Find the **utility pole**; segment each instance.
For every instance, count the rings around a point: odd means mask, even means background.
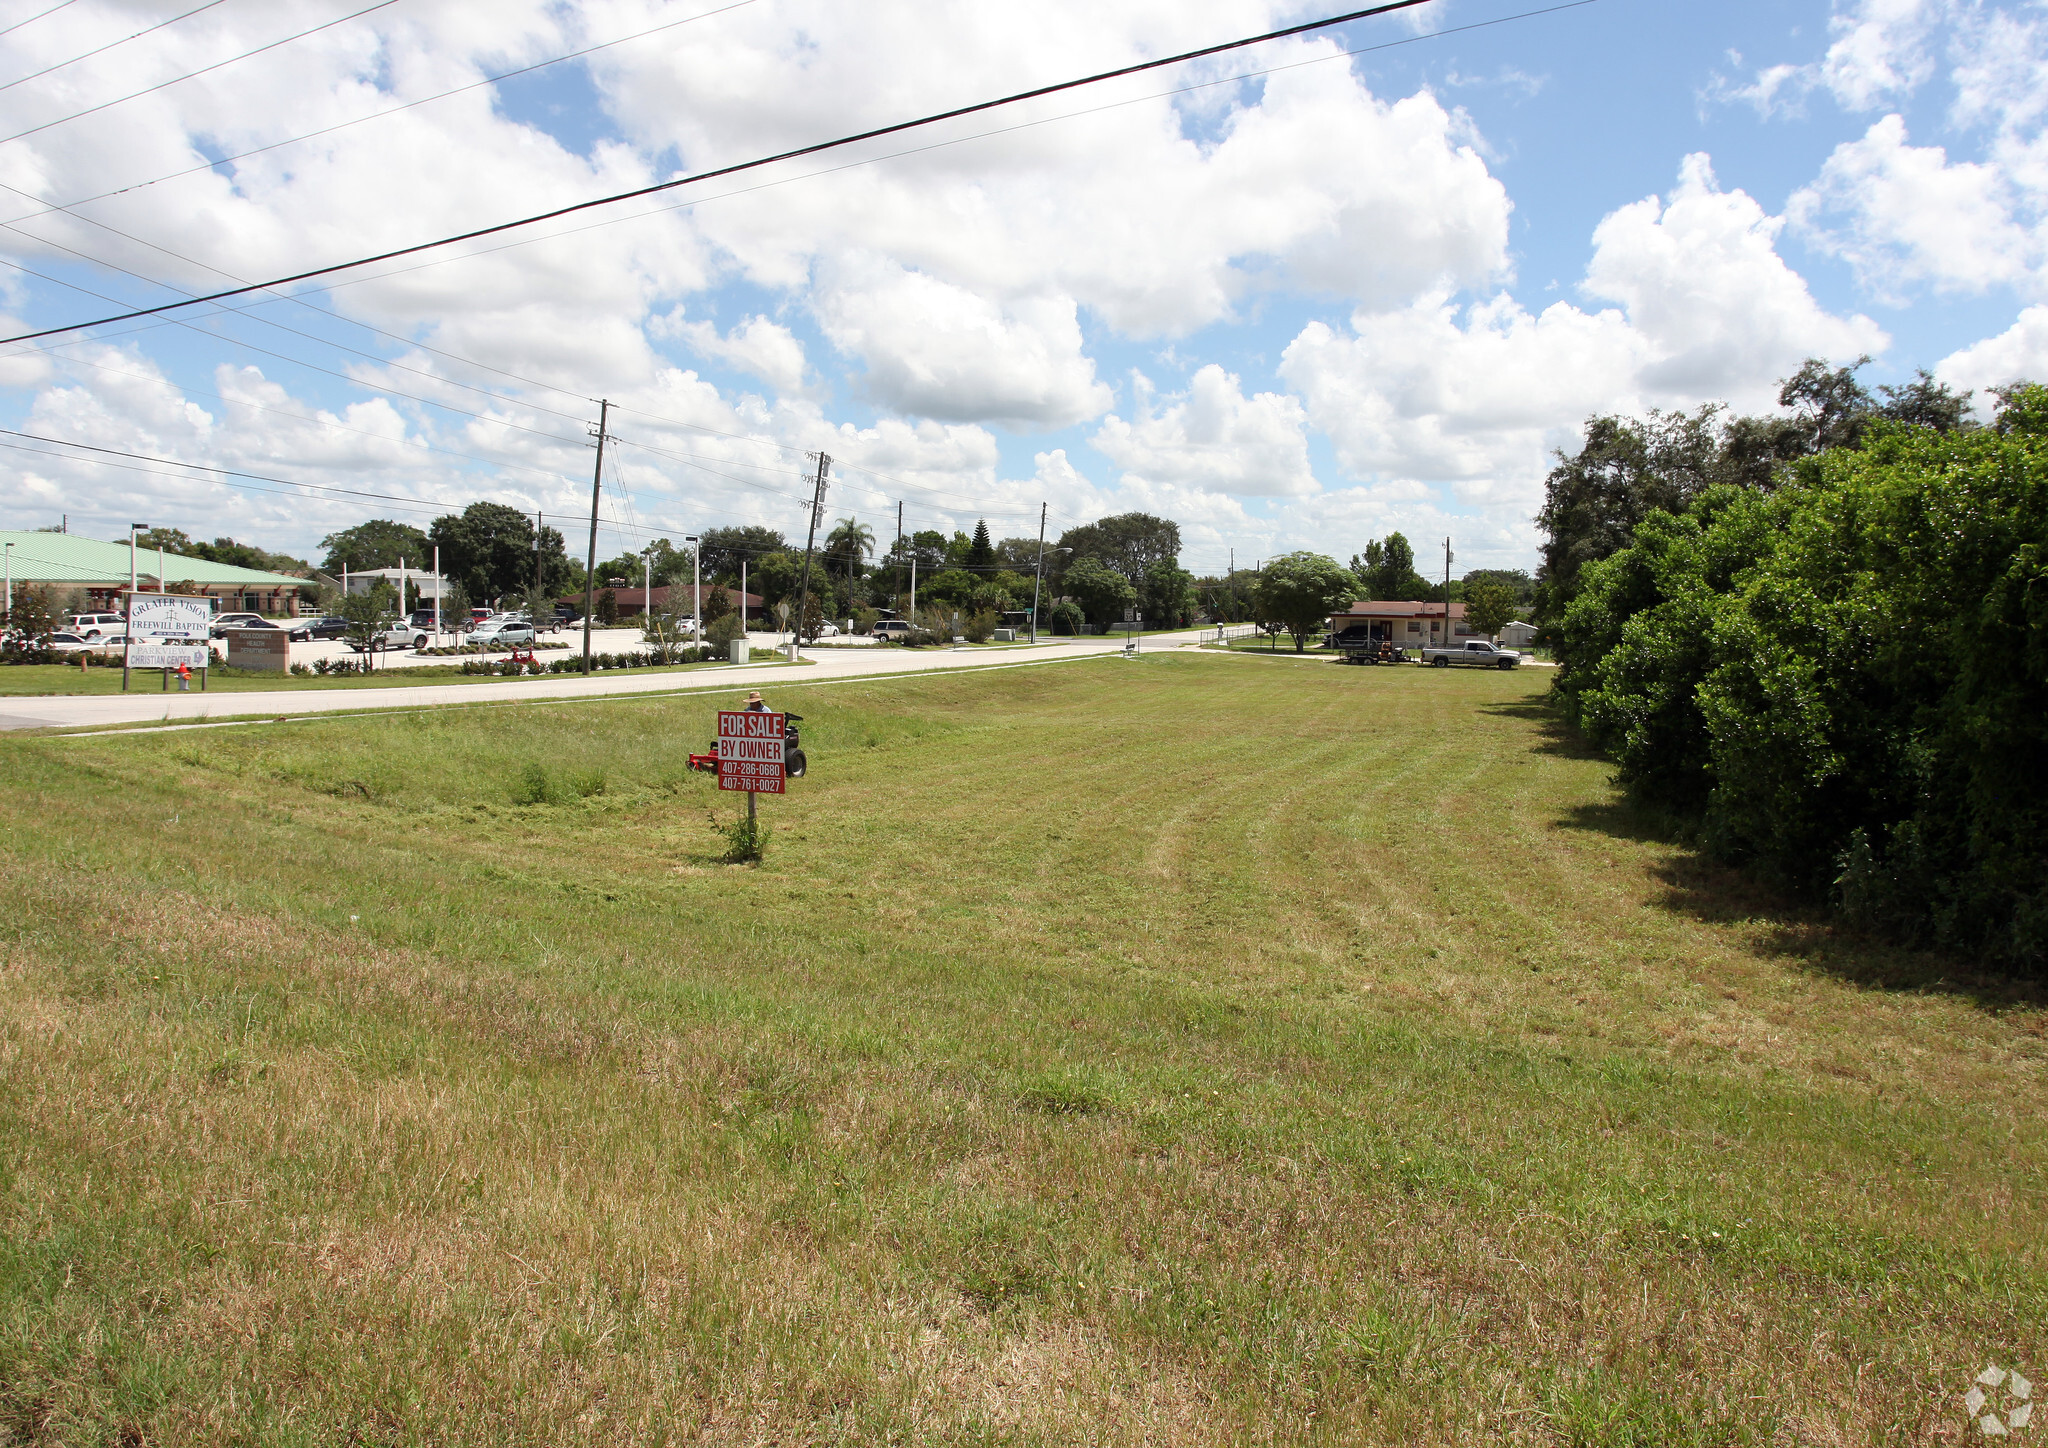
[[[583,673],[587,676],[591,671],[591,614],[594,603],[594,577],[600,486],[608,417],[608,400],[600,400],[600,423],[596,433],[597,438],[589,536],[585,602],[583,622]]]
[[[747,639],[749,631],[749,621],[747,600],[748,594],[748,567],[751,553],[743,550],[740,555],[742,564],[742,577],[741,596],[739,603],[742,625],[742,642],[747,643],[749,662],[751,658],[751,646]]]
[[[702,599],[701,588],[701,536],[690,536],[688,540],[691,544],[693,557],[693,638],[696,644],[701,646],[703,642],[701,614]]]
[[[903,519],[904,503],[899,499],[895,548],[893,555],[896,561],[896,566],[900,569],[903,556]],[[894,574],[894,580],[900,582],[901,574]]]
[[[1031,641],[1034,646],[1038,641],[1038,625],[1045,545],[1045,529],[1048,504],[1041,502],[1041,522],[1038,543],[1037,561],[1034,579],[1034,589],[1031,622]]]
[[[1443,628],[1442,647],[1449,649],[1452,645],[1451,603],[1450,588],[1450,573],[1452,558],[1451,540],[1448,536],[1445,541],[1444,588],[1445,611]]]
[[[826,489],[826,480],[831,460],[828,454],[821,452],[817,455],[818,463],[803,572],[801,580],[795,627],[791,643],[791,662],[795,662],[800,655],[801,632],[807,614],[809,581],[815,548],[815,535],[821,519]]]
[[[443,624],[442,607],[443,582],[441,578],[439,563],[439,546],[435,545],[433,551],[432,569],[435,581],[434,626],[437,648],[441,637]]]
[[[542,549],[543,513],[537,509],[535,531],[535,558],[534,589],[537,595],[544,586],[543,577]],[[438,562],[436,566],[438,573]]]

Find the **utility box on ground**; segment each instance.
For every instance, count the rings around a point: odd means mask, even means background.
[[[729,647],[729,662],[733,664],[745,664],[751,662],[751,646],[745,638],[731,640]]]

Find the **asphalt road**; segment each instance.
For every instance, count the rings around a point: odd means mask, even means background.
[[[774,687],[977,667],[1028,666],[1120,653],[1122,639],[1090,637],[1019,645],[936,650],[821,648],[805,650],[806,664],[757,664],[703,668],[680,673],[617,670],[595,674],[410,686],[205,693],[136,692],[123,695],[16,697],[0,699],[0,730],[114,727],[153,723],[192,727],[214,721],[538,700],[573,700],[593,697],[669,693],[714,694],[760,689],[775,706]],[[1140,649],[1165,648],[1196,642],[1214,631],[1190,630],[1142,638]]]

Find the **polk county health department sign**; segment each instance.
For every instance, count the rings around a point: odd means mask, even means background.
[[[762,711],[720,711],[718,715],[717,764],[720,790],[785,793],[785,715]]]
[[[176,669],[181,665],[204,670],[212,656],[208,641],[213,615],[211,598],[137,592],[128,595],[126,664],[131,668]]]

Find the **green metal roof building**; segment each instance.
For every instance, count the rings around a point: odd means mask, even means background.
[[[130,578],[131,556],[129,545],[61,533],[0,530],[0,554],[12,585],[48,586],[58,590],[83,589],[89,600],[84,611],[118,611]],[[216,598],[218,610],[296,615],[302,590],[312,579],[220,564],[145,547],[134,551],[133,560],[138,587],[148,590],[200,594]]]

